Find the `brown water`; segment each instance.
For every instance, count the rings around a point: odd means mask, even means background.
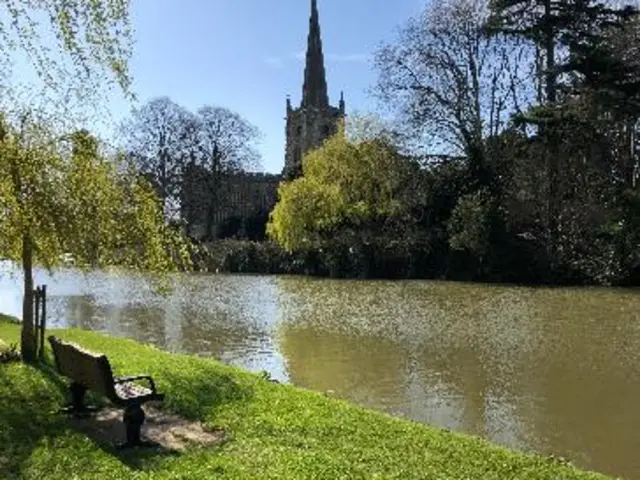
[[[166,300],[154,294],[143,278],[113,276],[102,273],[82,277],[66,271],[52,279],[40,272],[35,280],[49,285],[49,318],[53,326],[69,325],[127,336],[171,350],[210,356],[257,371],[266,370],[275,378],[316,390],[333,390],[337,396],[421,422],[479,435],[513,448],[567,457],[578,466],[628,478],[640,477],[640,291],[590,288],[540,289],[424,281],[392,282],[339,281],[290,277],[192,275],[176,282],[176,289]],[[19,314],[19,278],[0,277],[0,311]]]

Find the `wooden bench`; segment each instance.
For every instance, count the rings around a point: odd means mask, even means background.
[[[52,347],[56,365],[58,372],[71,380],[69,388],[71,399],[71,406],[61,410],[76,415],[80,415],[95,411],[95,407],[85,406],[84,399],[85,391],[90,390],[103,395],[116,405],[124,409],[123,421],[126,428],[126,442],[123,447],[142,445],[140,434],[141,427],[145,419],[145,415],[142,405],[149,401],[160,401],[164,399],[164,394],[157,393],[153,379],[147,375],[141,375],[121,377],[114,377],[109,359],[103,354],[97,354],[86,351],[79,346],[50,336],[49,341]],[[150,389],[133,382],[145,379],[149,384]]]

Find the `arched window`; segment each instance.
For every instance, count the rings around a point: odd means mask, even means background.
[[[324,125],[323,130],[323,134],[325,137],[329,137],[331,134],[331,129],[330,125]]]

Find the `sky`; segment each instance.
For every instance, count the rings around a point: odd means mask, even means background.
[[[300,101],[311,0],[133,0],[131,11],[136,43],[130,66],[134,81],[133,88],[140,104],[158,96],[167,96],[177,103],[193,111],[204,105],[218,105],[235,111],[260,129],[262,136],[260,147],[263,170],[279,174],[284,164],[285,124],[285,101],[288,93],[295,107]],[[394,38],[397,28],[424,6],[425,0],[318,0],[325,63],[331,104],[337,105],[341,90],[344,91],[348,113],[356,111],[376,111],[377,103],[367,91],[377,80],[370,56],[382,42]],[[132,105],[116,97],[109,99],[109,107],[116,120],[127,117]]]

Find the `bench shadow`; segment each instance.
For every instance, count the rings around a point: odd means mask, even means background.
[[[32,373],[26,371],[20,372],[20,377],[14,374],[9,374],[9,369],[13,365],[5,364],[0,367],[0,384],[12,395],[0,395],[0,471],[18,479],[24,463],[31,457],[33,451],[37,449],[45,438],[54,438],[64,433],[65,427],[59,420],[50,406],[53,404],[57,405],[64,398],[59,387],[61,382],[49,384],[43,371],[33,365],[22,366],[18,361],[19,368],[36,370]]]
[[[32,373],[25,372],[19,376],[9,374],[4,365],[0,366],[0,381],[10,394],[0,398],[0,471],[19,474],[35,450],[59,436],[64,436],[70,429],[78,432],[90,439],[97,448],[114,457],[133,470],[142,471],[152,471],[160,467],[164,461],[181,455],[182,451],[158,446],[127,449],[117,449],[117,442],[109,435],[105,436],[104,431],[124,431],[121,414],[105,421],[99,429],[89,428],[86,424],[74,422],[72,418],[58,411],[69,399],[68,381],[57,373],[50,348],[45,348],[45,360],[22,368],[32,369]],[[167,368],[149,368],[159,384],[159,392],[167,394],[160,410],[167,413],[180,412],[182,419],[201,420],[207,424],[207,434],[220,436],[204,445],[212,446],[212,452],[226,443],[228,436],[215,425],[216,411],[230,404],[249,404],[255,393],[250,382],[246,383],[220,371],[218,366],[199,365],[197,369]],[[87,392],[87,403],[103,408],[108,407],[111,403],[97,395]],[[132,373],[123,364],[123,374]]]
[[[209,429],[195,434],[204,446],[221,446],[227,442],[227,434],[214,425],[216,410],[231,403],[243,403],[254,397],[253,388],[247,384],[241,384],[231,375],[221,373],[214,365],[196,370],[180,371],[168,369],[153,375],[159,383],[159,391],[166,394],[164,402],[148,402],[144,407],[147,412],[151,408],[165,417],[155,424],[156,430],[159,423],[165,423],[169,417],[174,417],[172,423],[166,426],[170,429],[175,427],[184,434],[184,424],[199,418],[208,418]],[[114,456],[129,467],[136,470],[153,470],[153,464],[162,458],[176,457],[183,453],[180,449],[169,448],[157,442],[152,446],[127,449],[118,449],[117,444],[124,441],[126,437],[122,416],[123,410],[117,408],[118,414],[106,416],[99,413],[86,419],[76,419],[71,416],[54,412],[63,424],[87,436],[97,447]],[[54,366],[52,353],[47,349],[46,361],[34,366],[54,384],[64,400],[59,406],[68,400],[69,396],[67,380],[60,376]],[[89,391],[86,395],[87,404],[96,405],[102,412],[106,409],[113,410],[111,403],[104,398]],[[143,425],[142,435],[148,437],[145,432],[148,426],[151,431],[151,419],[148,414],[147,422]],[[181,411],[180,419],[171,413]],[[193,429],[188,429],[187,437],[194,434]],[[134,373],[125,371],[121,373]]]
[[[165,448],[157,443],[152,446],[137,447],[128,449],[119,449],[118,445],[126,439],[125,429],[122,419],[122,410],[118,408],[118,415],[107,418],[96,418],[104,409],[109,407],[109,402],[97,395],[87,392],[86,399],[88,404],[97,406],[99,411],[85,418],[77,418],[57,411],[69,400],[69,393],[68,382],[56,372],[53,362],[53,358],[49,355],[44,361],[31,366],[36,369],[53,384],[60,395],[61,400],[56,405],[55,409],[49,413],[52,418],[49,423],[56,422],[55,434],[62,434],[69,428],[84,435],[92,441],[96,447],[117,458],[131,469],[150,471],[154,469],[153,463],[162,458],[179,456],[181,452]],[[16,402],[16,413],[10,416],[31,416],[33,412],[24,412],[24,402]]]
[[[138,447],[121,449],[117,446],[126,440],[126,436],[121,411],[115,416],[104,416],[102,410],[85,418],[76,418],[70,415],[67,421],[69,426],[89,438],[95,445],[106,453],[115,457],[130,468],[136,470],[153,471],[157,466],[153,464],[162,459],[179,456],[182,452],[173,449],[167,448],[160,444],[151,441],[149,445]]]

